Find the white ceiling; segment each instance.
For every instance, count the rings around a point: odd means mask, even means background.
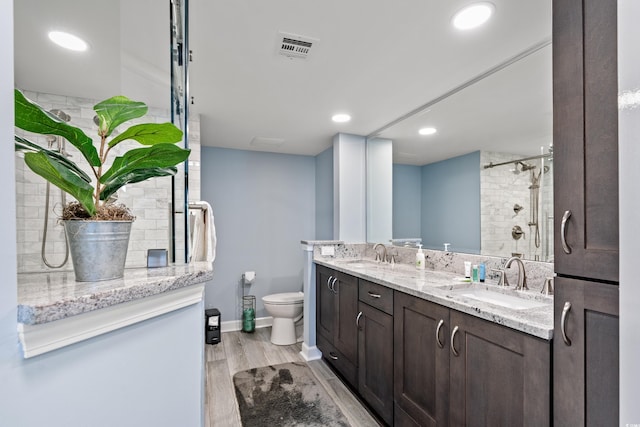
[[[398,2],[375,0],[269,0],[190,0],[190,45],[195,54],[191,72],[190,94],[196,98],[191,110],[201,115],[201,140],[204,145],[295,154],[316,155],[331,146],[332,136],[339,132],[367,135],[535,44],[551,37],[551,0],[492,0],[497,9],[492,19],[482,28],[463,33],[454,30],[449,23],[453,14],[470,0],[405,0]],[[24,89],[101,99],[119,93],[159,106],[168,105],[168,2],[156,0],[123,0],[119,2],[58,0],[15,0],[16,85]],[[396,162],[423,164],[481,149],[531,154],[551,142],[551,47],[546,48],[431,107],[429,111],[383,132],[380,136],[393,139]],[[307,60],[289,59],[277,54],[277,37],[279,30],[319,39]],[[46,30],[63,25],[88,39],[92,48],[88,55],[65,52],[46,41]],[[250,145],[255,137],[284,139],[282,146],[266,148]],[[353,118],[350,123],[336,124],[329,119],[337,112],[348,112]],[[429,137],[417,136],[417,128],[426,125],[438,127],[438,133]]]

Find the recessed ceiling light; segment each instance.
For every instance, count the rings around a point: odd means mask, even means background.
[[[437,129],[432,127],[425,127],[427,128],[422,128],[418,131],[420,135],[431,135],[436,133],[437,131]]]
[[[486,2],[479,2],[466,6],[455,14],[452,20],[454,27],[460,30],[467,30],[475,28],[485,23],[492,15],[495,7],[492,3]]]
[[[336,114],[332,116],[332,121],[336,122],[337,123],[343,123],[348,122],[351,120],[351,116],[347,114]]]
[[[58,45],[64,48],[75,51],[85,51],[88,49],[88,45],[85,41],[78,37],[72,34],[60,31],[52,31],[48,33],[49,39]]]

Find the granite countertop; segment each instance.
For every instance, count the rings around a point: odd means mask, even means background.
[[[553,339],[553,297],[545,296],[534,290],[516,291],[512,288],[499,287],[493,282],[474,284],[462,282],[460,274],[443,271],[429,270],[418,270],[411,264],[378,264],[371,260],[345,259],[332,260],[315,258],[314,262],[351,275],[430,301],[455,310],[471,315],[547,340]],[[467,297],[465,289],[469,291],[484,289],[521,298],[533,302],[539,303],[537,307],[521,309],[513,309]]]
[[[204,282],[213,279],[212,264],[204,261],[190,264],[176,265],[159,268],[137,268],[125,269],[124,278],[97,282],[76,282],[73,272],[26,273],[18,275],[18,322],[27,325],[43,324],[122,303],[136,300]]]

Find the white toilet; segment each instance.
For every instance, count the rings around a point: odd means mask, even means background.
[[[287,293],[281,293],[264,296],[262,300],[267,313],[273,317],[273,321],[271,337],[271,343],[278,345],[290,345],[296,343],[295,323],[299,321],[303,315],[303,302],[304,296],[303,292],[291,292]]]

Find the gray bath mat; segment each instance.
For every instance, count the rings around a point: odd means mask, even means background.
[[[233,378],[234,385],[243,427],[286,426],[323,426],[350,427],[349,423],[322,386],[318,384],[314,375],[305,363],[287,363],[252,369],[236,373]]]

